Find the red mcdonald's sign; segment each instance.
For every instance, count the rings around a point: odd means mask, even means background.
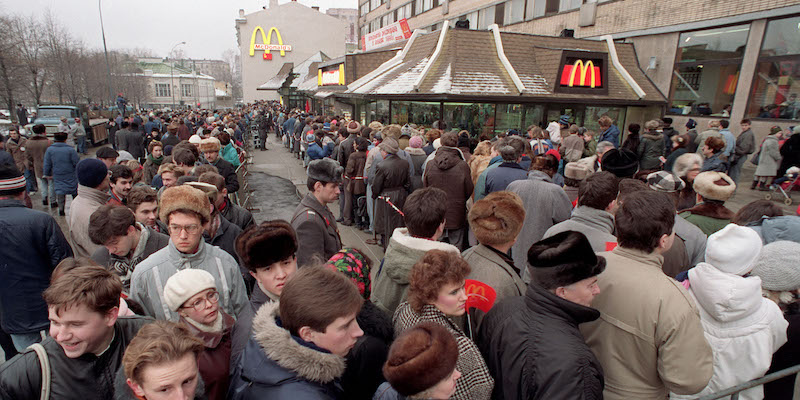
[[[585,60],[578,59],[572,64],[567,64],[563,66],[560,78],[560,85],[570,87],[582,87],[595,88],[603,86],[601,68],[595,64],[592,60]]]
[[[465,306],[467,310],[474,308],[480,309],[484,312],[488,312],[492,307],[496,299],[496,291],[491,286],[479,281],[470,279],[466,279],[465,285],[465,289],[467,296],[467,300]]]

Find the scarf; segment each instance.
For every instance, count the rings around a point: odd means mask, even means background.
[[[161,165],[162,161],[163,163],[164,158],[163,154],[158,158],[154,158],[151,153],[147,157],[148,160],[155,165]]]
[[[214,333],[221,333],[223,329],[223,321],[222,310],[218,310],[217,318],[212,325],[206,325],[194,320],[188,316],[184,316],[184,319],[193,326],[203,332]]]
[[[120,257],[110,253],[110,264],[113,269],[121,278],[125,292],[129,290],[132,273],[136,265],[144,259],[143,255],[149,235],[149,230],[140,223],[136,222],[137,226],[140,230],[141,234],[137,245],[130,257]]]

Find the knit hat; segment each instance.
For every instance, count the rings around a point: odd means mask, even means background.
[[[124,161],[131,161],[135,160],[132,154],[127,151],[123,150],[119,150],[118,152],[118,156],[116,158],[116,163],[120,163]]]
[[[214,137],[209,137],[211,138],[202,139],[200,143],[199,152],[216,152],[220,151],[221,147],[221,143],[218,139]]]
[[[188,143],[195,144],[199,144],[203,141],[202,140],[199,135],[195,134],[191,136],[190,137],[188,141],[190,142]]]
[[[770,135],[774,135],[781,132],[783,130],[778,126],[772,126],[770,129]]]
[[[388,356],[383,368],[383,375],[395,390],[403,396],[410,396],[424,391],[434,386],[451,375],[455,369],[458,358],[458,346],[452,334],[442,325],[431,322],[423,322],[399,335],[390,348]]]
[[[575,162],[570,162],[566,164],[563,177],[576,180],[582,180],[592,174],[592,172],[589,165],[583,163]]]
[[[632,178],[638,170],[639,166],[639,162],[635,153],[626,149],[609,149],[603,156],[601,162],[601,167],[603,171],[607,171],[612,173],[619,178]]]
[[[396,154],[399,150],[399,145],[397,141],[394,137],[389,136],[384,139],[379,146],[380,150],[384,151],[389,154]]]
[[[694,120],[690,118],[687,122],[685,126],[689,129],[693,129],[697,126],[697,122]]]
[[[673,173],[665,171],[658,171],[647,175],[647,182],[650,188],[658,192],[671,193],[681,191],[686,187],[685,182]]]
[[[510,242],[516,238],[521,230],[525,216],[525,210],[520,196],[515,193],[507,191],[497,191],[474,203],[468,214],[468,219],[470,227],[473,231],[479,243],[490,246],[498,245]]]
[[[360,133],[361,129],[361,124],[356,121],[350,121],[347,125],[347,131],[351,134],[356,134]]]
[[[762,242],[761,238],[755,230],[731,223],[708,237],[705,254],[705,262],[724,272],[736,275],[743,275],[751,271],[757,259],[762,248]]]
[[[577,282],[601,274],[605,268],[606,262],[604,257],[595,255],[590,243],[583,233],[572,231],[565,231],[533,244],[528,251],[527,257],[531,275],[531,283],[535,283],[546,289],[552,289],[567,286]]]
[[[736,188],[736,184],[727,174],[716,171],[708,171],[698,174],[693,183],[693,187],[694,191],[705,199],[721,201],[727,201],[733,194]]]
[[[409,139],[409,147],[414,148],[422,148],[423,145],[423,141],[422,137],[418,136],[414,136]]]
[[[177,272],[168,279],[164,287],[164,301],[171,311],[177,312],[188,299],[206,289],[216,289],[216,285],[214,277],[207,271],[200,269],[195,269],[189,268]]]
[[[326,262],[325,266],[329,268],[344,273],[358,288],[360,293],[364,299],[369,299],[371,294],[370,265],[365,255],[359,250],[352,248],[344,248],[335,254]]]
[[[76,173],[79,184],[88,187],[94,188],[100,185],[108,176],[108,169],[105,163],[96,158],[87,158],[78,162],[76,169]]]
[[[111,158],[115,159],[119,157],[119,153],[117,151],[110,147],[102,147],[97,150],[96,155],[97,158]]]
[[[750,273],[761,278],[763,289],[775,291],[792,291],[800,288],[800,270],[797,266],[797,260],[800,259],[800,243],[789,241],[775,241],[764,246]]]
[[[570,119],[569,115],[562,115],[561,117],[560,115],[559,122],[560,124],[564,124],[569,125],[569,119]]]
[[[310,144],[316,140],[316,135],[312,133],[308,133],[305,137],[305,141]]]
[[[308,166],[307,171],[307,176],[319,181],[329,183],[337,183],[341,182],[342,178],[343,169],[337,161],[327,157],[320,159],[311,161]]]
[[[160,198],[159,211],[159,219],[166,224],[169,222],[168,216],[173,212],[183,210],[194,212],[202,216],[206,222],[210,220],[210,203],[206,193],[198,189],[185,185],[181,185],[165,189]]]
[[[400,137],[405,137],[409,138],[412,136],[415,131],[408,123],[401,128],[401,132]]]
[[[16,195],[25,191],[26,187],[26,180],[23,174],[16,167],[13,163],[4,163],[0,165],[0,195],[5,196]]]

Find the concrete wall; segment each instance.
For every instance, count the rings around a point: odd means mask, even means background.
[[[677,50],[677,44],[680,34],[676,32],[667,34],[642,36],[627,39],[626,42],[633,43],[638,59],[639,65],[665,97],[669,96],[670,85],[674,73],[672,73]],[[649,69],[649,65],[651,57],[655,57],[656,65],[654,69]]]
[[[277,93],[273,91],[257,91],[256,88],[275,76],[284,63],[291,62],[296,66],[320,51],[332,58],[340,57],[345,54],[346,22],[314,10],[295,1],[279,5],[274,5],[267,9],[250,14],[236,20],[237,36],[241,56],[243,97],[245,102],[251,102],[258,99],[277,99]],[[251,35],[257,26],[261,26],[266,35],[271,27],[277,28],[281,35],[284,45],[292,45],[292,51],[285,51],[285,56],[281,56],[279,51],[271,50],[272,60],[262,59],[264,51],[256,50],[253,56],[249,56]],[[262,43],[260,32],[256,38],[256,43]],[[277,40],[273,35],[272,44],[277,44]]]

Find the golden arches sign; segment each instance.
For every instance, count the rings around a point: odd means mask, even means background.
[[[577,60],[573,65],[569,74],[568,86],[572,87],[576,84],[575,79],[580,69],[580,80],[576,83],[580,86],[587,86],[594,88],[600,85],[600,77],[596,75],[600,72],[595,69],[594,62],[590,60],[585,63],[581,60]],[[590,82],[586,81],[587,73],[590,77]]]
[[[261,26],[257,26],[252,32],[251,37],[249,53],[250,56],[254,56],[256,50],[264,50],[266,54],[270,54],[270,50],[279,50],[281,56],[285,56],[285,51],[292,51],[292,46],[283,44],[282,36],[281,35],[277,28],[273,27],[270,28],[267,34],[266,34]],[[278,43],[277,46],[271,43],[273,31],[276,34]],[[262,43],[255,43],[256,36],[259,32],[261,33]]]

